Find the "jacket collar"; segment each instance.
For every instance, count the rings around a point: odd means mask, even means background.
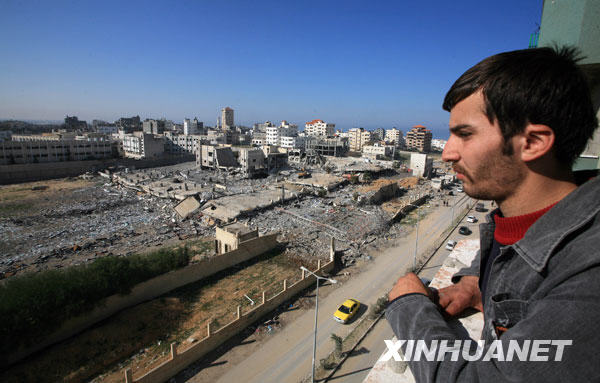
[[[541,272],[545,267],[554,250],[566,237],[586,224],[600,211],[600,177],[596,177],[580,186],[560,201],[532,225],[521,240],[512,245],[517,253],[537,272]]]

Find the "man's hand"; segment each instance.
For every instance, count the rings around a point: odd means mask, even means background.
[[[408,273],[399,279],[396,283],[392,289],[388,294],[388,301],[392,302],[391,301],[400,296],[412,293],[419,293],[423,294],[427,296],[431,299],[433,299],[433,295],[430,289],[424,286],[421,280],[416,274],[412,273]]]
[[[478,285],[479,277],[473,276],[463,276],[458,283],[441,289],[438,292],[439,304],[449,316],[454,316],[471,307],[479,311],[483,311],[481,293]]]

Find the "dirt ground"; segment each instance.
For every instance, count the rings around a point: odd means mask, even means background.
[[[261,256],[257,261],[238,266],[239,271],[218,274],[208,279],[181,288],[156,299],[126,310],[73,338],[49,348],[29,359],[8,369],[0,374],[0,382],[53,382],[57,381],[84,382],[94,377],[96,382],[123,382],[123,368],[128,367],[135,373],[150,368],[166,358],[171,343],[175,342],[183,346],[206,336],[206,322],[211,321],[212,328],[217,329],[234,319],[238,305],[242,306],[242,311],[250,309],[250,303],[244,294],[256,301],[260,300],[264,289],[268,298],[281,290],[283,279],[288,279],[288,284],[300,279],[299,262],[278,251]],[[276,321],[272,326],[279,327],[282,322]]]
[[[283,278],[291,283],[300,277],[299,265],[315,268],[317,258],[326,259],[329,238],[321,229],[273,211],[268,211],[246,220],[262,228],[291,228],[284,238],[290,245],[285,252],[266,255],[257,260],[191,285],[186,286],[162,297],[123,311],[75,337],[43,351],[1,373],[0,382],[92,381],[97,382],[123,382],[123,368],[130,367],[135,375],[161,362],[169,352],[169,345],[174,342],[184,346],[205,336],[207,320],[215,330],[234,319],[238,304],[245,310],[250,306],[244,294],[255,300],[259,300],[263,290],[270,296],[281,290]],[[146,251],[166,245],[175,245],[190,241],[212,240],[192,222],[175,220],[172,209],[176,202],[145,196],[111,184],[101,177],[90,180],[67,179],[6,186],[0,186],[0,264],[0,279],[24,272],[64,267],[89,261],[102,256]],[[347,229],[350,237],[362,240],[371,232],[379,233],[377,207],[357,209],[352,206],[336,206],[332,197],[324,199],[305,199],[287,208],[292,211],[311,208],[308,217],[333,224],[361,221]],[[232,340],[234,351],[232,358],[243,358],[249,352],[247,346],[235,352],[235,342],[251,342],[254,348],[302,311],[304,298],[295,301],[292,309],[282,308],[268,325],[260,325]],[[359,266],[367,249],[350,244],[340,247],[344,253],[356,252]],[[364,242],[379,247],[389,234],[370,234]],[[308,238],[309,242],[323,248],[323,254],[317,254],[310,248],[299,254]],[[392,212],[399,201],[395,200],[381,207]],[[348,278],[357,265],[343,270],[347,274],[335,278]],[[291,233],[302,232],[303,236],[296,241]],[[396,234],[402,235],[400,229],[386,228]],[[399,180],[407,186],[411,186],[411,180]],[[351,200],[350,191],[344,191],[347,200]],[[353,235],[353,229],[361,230],[359,234]]]

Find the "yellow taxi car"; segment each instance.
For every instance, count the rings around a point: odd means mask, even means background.
[[[360,302],[354,299],[348,299],[337,309],[333,316],[336,321],[344,324],[349,322],[352,317],[357,313],[360,306]]]

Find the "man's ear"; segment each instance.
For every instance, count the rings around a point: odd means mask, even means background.
[[[549,126],[540,124],[528,124],[520,135],[521,152],[520,150],[521,159],[525,162],[529,162],[537,159],[543,156],[547,153],[552,150],[555,138],[555,135],[553,131]]]

